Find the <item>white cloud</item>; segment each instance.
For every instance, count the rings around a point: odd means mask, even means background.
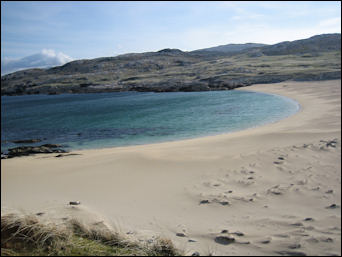
[[[341,17],[334,17],[336,18],[331,18],[324,20],[320,22],[319,23],[319,27],[330,29],[335,29],[335,31],[341,31]]]
[[[6,58],[1,61],[1,75],[2,75],[20,70],[32,68],[45,68],[62,65],[73,60],[71,57],[61,52],[56,53],[53,49],[43,49],[40,53],[32,55],[19,59],[12,59]]]

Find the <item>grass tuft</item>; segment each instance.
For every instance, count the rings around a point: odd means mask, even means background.
[[[120,256],[138,256],[177,256],[182,255],[182,252],[176,249],[170,240],[166,239],[158,239],[152,244],[134,242],[130,240],[123,234],[118,233],[112,230],[103,223],[87,224],[75,219],[71,219],[63,224],[57,225],[53,223],[44,224],[37,216],[29,215],[8,214],[1,217],[1,256]]]

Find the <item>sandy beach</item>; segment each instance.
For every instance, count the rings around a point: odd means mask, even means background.
[[[203,255],[341,255],[341,80],[316,82],[288,82],[255,85],[239,89],[276,94],[292,98],[300,104],[301,108],[296,114],[278,122],[233,133],[187,140],[146,145],[77,151],[77,155],[55,158],[56,154],[30,156],[1,160],[1,213],[19,211],[27,213],[44,212],[45,217],[64,218],[72,215],[102,221],[131,237],[148,238],[159,236],[170,238],[179,248],[190,254],[196,251]],[[225,244],[224,236],[235,237],[235,243]],[[68,201],[80,201],[81,205],[71,209]]]

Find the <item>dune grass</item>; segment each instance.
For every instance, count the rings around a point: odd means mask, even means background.
[[[8,214],[1,217],[1,256],[138,256],[179,256],[184,254],[175,248],[170,240],[166,239],[158,238],[152,244],[130,241],[125,235],[113,231],[103,224],[98,224],[92,225],[86,224],[76,219],[65,220],[62,224],[44,223],[36,215],[28,215]]]

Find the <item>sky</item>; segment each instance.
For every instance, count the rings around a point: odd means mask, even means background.
[[[58,59],[58,56],[64,56],[64,60],[86,59],[135,52],[157,51],[166,48],[176,48],[187,51],[233,43],[245,43],[250,42],[272,44],[280,42],[307,38],[314,35],[326,33],[341,33],[341,5],[340,1],[284,2],[256,1],[252,2],[210,1],[149,2],[111,1],[79,1],[75,2],[69,1],[54,2],[46,1],[25,1],[21,2],[7,1],[1,1],[1,59],[2,63],[20,59],[27,56],[48,53]]]

